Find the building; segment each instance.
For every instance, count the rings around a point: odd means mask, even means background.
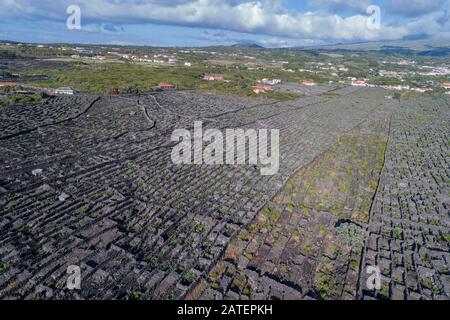
[[[192,63],[190,62],[186,62],[185,61],[184,66],[189,67],[193,66],[192,65]]]
[[[17,83],[13,82],[0,82],[0,87],[12,87],[17,86]]]
[[[58,95],[58,94],[61,95],[72,95],[74,94],[74,90],[72,88],[68,87],[61,87],[57,89],[53,92]]]
[[[275,90],[273,86],[265,84],[256,84],[256,85],[252,87],[254,93],[259,94],[263,93],[272,92]]]
[[[446,89],[450,89],[450,83],[440,83],[439,87],[440,86],[442,88]]]
[[[275,85],[282,84],[282,80],[278,79],[263,79],[262,78],[261,83],[268,85],[274,86]]]
[[[220,75],[204,75],[203,78],[203,80],[208,81],[224,81],[224,76]]]
[[[305,80],[301,82],[303,85],[308,86],[315,86],[316,84],[316,83],[310,80]]]
[[[158,89],[163,90],[175,90],[176,88],[176,86],[174,84],[162,82],[160,84],[159,82]]]
[[[365,80],[352,80],[352,86],[361,87],[366,87],[367,85]]]

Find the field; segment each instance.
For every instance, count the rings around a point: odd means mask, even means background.
[[[1,106],[0,147],[0,298],[55,299],[292,299],[448,299],[450,295],[450,229],[448,209],[449,97],[442,95],[423,95],[410,99],[386,99],[386,90],[336,86],[313,90],[304,96],[284,100],[246,97],[199,89],[182,91],[109,96],[95,90],[70,97],[49,97],[37,102]],[[261,176],[258,166],[173,165],[170,156],[174,143],[169,139],[174,129],[191,127],[201,119],[206,128],[229,128],[280,129],[281,158],[279,175]],[[381,265],[383,285],[382,290],[372,291],[365,288],[365,265]],[[69,265],[81,265],[83,284],[81,291],[69,291],[66,287],[66,270]],[[82,83],[82,79],[71,73],[69,79]]]
[[[43,90],[47,88],[57,88],[63,86],[71,86],[81,92],[95,94],[110,94],[112,89],[116,88],[123,93],[148,93],[153,92],[160,82],[171,82],[181,90],[200,90],[204,89],[215,90],[221,93],[228,93],[256,97],[251,88],[257,81],[267,76],[284,79],[296,82],[303,77],[287,74],[278,70],[254,70],[250,71],[246,68],[240,69],[206,65],[191,67],[162,65],[113,61],[83,61],[66,58],[33,59],[25,58],[18,59],[6,59],[0,60],[0,69],[5,68],[17,78],[7,78],[7,80],[21,81],[29,85]],[[222,74],[231,83],[202,81],[202,75],[207,73]],[[296,98],[298,94],[285,92],[274,92],[261,95],[267,98],[275,98],[281,100]]]

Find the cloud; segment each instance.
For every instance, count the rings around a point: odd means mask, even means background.
[[[106,23],[102,25],[103,29],[103,30],[111,32],[117,32],[124,31],[124,30],[122,26],[118,26],[111,23]]]
[[[116,33],[123,32],[124,28],[121,26],[115,25],[111,23],[103,23],[99,24],[93,23],[89,23],[91,24],[84,24],[82,28],[83,31],[87,32],[108,33]]]
[[[326,9],[332,12],[337,12],[339,13],[349,11],[351,12],[364,13],[365,15],[367,8],[374,2],[370,0],[309,0],[308,2],[309,6],[318,8],[322,9]]]
[[[272,6],[273,1],[233,1],[211,0],[186,0],[170,1],[152,0],[148,1],[132,0],[106,0],[90,1],[84,0],[79,2],[82,12],[82,18],[89,22],[97,21],[122,24],[129,23],[153,23],[179,25],[193,27],[202,27],[275,36],[309,38],[351,40],[355,39],[376,40],[389,33],[394,39],[404,35],[402,28],[388,28],[382,33],[366,29],[367,17],[360,15],[344,18],[337,15],[330,15],[321,13],[301,12],[281,10],[280,5]],[[57,14],[48,1],[41,1],[37,4],[28,0],[0,0],[1,7],[7,7],[10,13],[20,16],[24,15],[22,8],[26,7],[25,15],[52,19]],[[59,1],[55,8],[61,12],[65,12],[63,4],[69,5],[69,1]]]
[[[205,31],[200,35],[199,39],[201,40],[219,42],[228,42],[231,40],[232,42],[232,40],[228,34],[222,31],[216,32]]]
[[[445,11],[443,12],[434,12],[424,16],[418,17],[406,24],[406,28],[408,29],[410,35],[427,35],[433,38],[440,39],[447,38],[445,39],[450,39],[447,35],[448,35],[450,28],[450,17],[449,12]]]
[[[286,48],[299,47],[316,45],[325,44],[325,42],[318,40],[311,40],[291,39],[281,38],[275,37],[271,37],[273,38],[262,39],[257,41],[256,43],[264,47],[271,48]]]
[[[439,17],[435,20],[442,26],[440,27],[444,27],[449,24],[450,18],[450,14],[447,10],[442,13],[442,16]],[[449,30],[448,27],[447,30]]]
[[[119,31],[114,25],[139,24],[146,23],[204,28],[297,39],[342,40],[389,40],[400,39],[414,33],[405,25],[394,26],[390,25],[383,25],[381,30],[368,30],[367,25],[368,18],[365,14],[365,10],[368,0],[327,0],[328,5],[343,10],[350,9],[360,13],[345,17],[336,14],[323,12],[304,12],[297,10],[288,10],[284,8],[283,1],[271,0],[148,0],[62,0],[58,1],[42,0],[38,1],[26,0],[0,0],[0,18],[5,11],[9,17],[33,19],[46,19],[62,21],[68,17],[65,13],[67,6],[75,2],[82,8],[82,24],[94,24],[103,25],[103,29],[109,31]],[[220,38],[220,34],[204,34],[205,39],[209,37],[213,40]],[[320,5],[324,0],[311,0],[313,4]],[[432,27],[433,32],[441,32],[447,30]]]
[[[403,16],[414,17],[428,14],[436,11],[441,10],[446,3],[448,4],[448,0],[389,0],[386,5],[387,12],[397,15]]]

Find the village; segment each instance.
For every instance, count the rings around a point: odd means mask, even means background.
[[[352,70],[352,63],[346,61],[336,57],[332,59],[324,55],[324,61],[317,61],[299,60],[295,54],[290,54],[286,60],[270,59],[270,54],[263,55],[253,50],[246,51],[242,49],[229,52],[217,50],[151,48],[147,54],[135,49],[129,51],[125,48],[99,47],[57,46],[4,43],[4,48],[16,48],[20,50],[51,51],[49,58],[58,59],[63,56],[68,62],[85,61],[93,61],[90,63],[130,63],[140,65],[171,67],[181,74],[190,70],[206,69],[197,79],[212,83],[221,83],[226,86],[241,85],[229,74],[244,70],[258,74],[267,73],[265,77],[248,80],[247,91],[257,95],[279,92],[286,92],[302,94],[308,94],[309,87],[336,86],[352,86],[357,87],[380,88],[391,91],[404,92],[429,93],[438,92],[450,94],[450,68],[445,63],[441,64],[420,63],[414,60],[395,58],[390,60],[384,59],[378,63],[378,68],[370,68],[364,71],[365,77],[356,76],[356,71]],[[0,88],[8,87],[18,93],[28,90],[41,90],[50,95],[71,95],[81,90],[75,86],[68,83],[64,86],[49,88],[39,86],[20,79],[0,75]],[[171,82],[169,78],[161,81],[153,86],[151,90],[184,90],[183,85]],[[119,94],[122,90],[118,87],[112,87],[107,90],[112,94]],[[226,70],[225,74],[218,70]],[[279,77],[271,77],[274,73]],[[332,62],[333,59],[340,62]],[[424,80],[412,80],[419,78]]]

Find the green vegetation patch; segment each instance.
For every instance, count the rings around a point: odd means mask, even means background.
[[[6,98],[0,99],[0,107],[1,105],[5,106],[22,104],[31,103],[38,103],[44,101],[47,97],[46,93],[40,92],[42,93],[30,94],[17,94],[13,95],[4,97]]]
[[[308,166],[299,172],[288,185],[297,185],[295,192],[295,203],[296,207],[310,208],[316,211],[324,211],[329,212],[341,218],[351,219],[355,221],[367,222],[372,200],[377,188],[379,178],[384,162],[384,155],[387,144],[387,137],[369,135],[346,135],[340,139],[339,144],[334,147]]]
[[[174,66],[161,66],[150,64],[141,64],[122,62],[72,62],[66,67],[59,67],[54,70],[34,70],[34,73],[45,74],[50,80],[33,81],[33,85],[45,88],[57,88],[63,86],[70,86],[80,91],[98,94],[109,94],[115,87],[122,93],[141,93],[155,91],[160,82],[166,82],[173,83],[180,90],[213,90],[220,93],[279,100],[289,100],[299,98],[301,94],[275,91],[259,95],[254,93],[252,87],[256,81],[269,76],[279,79],[280,73],[272,72],[225,67],[212,67],[208,65],[192,67]],[[202,76],[208,73],[222,74],[229,83],[218,81],[203,81]]]
[[[339,239],[340,239],[345,243],[350,246],[355,247],[361,247],[363,244],[365,234],[363,229],[355,224],[351,223],[343,223],[336,228],[336,233]]]

